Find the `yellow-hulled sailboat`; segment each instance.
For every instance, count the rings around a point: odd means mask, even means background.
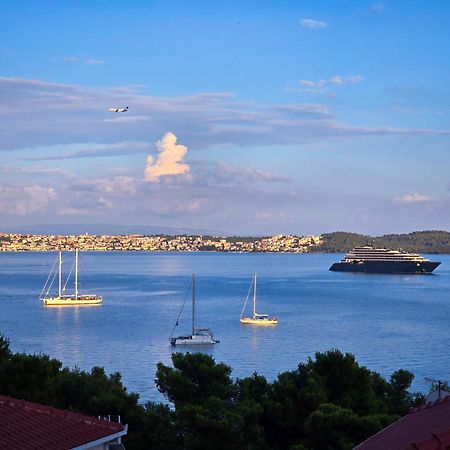
[[[102,301],[102,297],[95,294],[80,294],[78,291],[78,250],[76,250],[75,257],[75,292],[72,294],[65,294],[65,288],[67,284],[67,280],[64,286],[62,284],[62,253],[59,251],[58,262],[58,292],[56,296],[49,295],[50,289],[52,288],[53,282],[57,275],[53,273],[54,265],[41,292],[40,298],[43,302],[45,306],[69,306],[92,305],[99,305]]]
[[[258,314],[256,311],[256,273],[254,273],[254,276],[246,298],[241,314],[240,319],[241,324],[262,325],[275,325],[278,323],[278,319],[273,317],[269,317],[269,315],[265,314]],[[245,310],[249,297],[252,288],[253,286],[253,312],[251,317],[245,317],[244,314]]]

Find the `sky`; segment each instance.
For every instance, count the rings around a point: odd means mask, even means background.
[[[450,3],[446,0],[341,1],[329,0],[263,1],[162,1],[140,0],[17,1],[1,1],[0,54],[0,230],[43,224],[80,224],[143,225],[215,231],[235,235],[316,234],[340,230],[375,235],[435,229],[450,231]],[[108,110],[128,106],[126,113]]]

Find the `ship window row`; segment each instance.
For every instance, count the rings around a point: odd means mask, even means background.
[[[394,251],[357,251],[353,250],[355,251],[349,252],[349,254],[363,254],[392,255],[412,256],[418,257],[420,255],[413,253],[402,252]]]
[[[388,261],[409,262],[428,262],[428,260],[413,259],[397,258],[388,258],[390,259],[384,258],[344,258],[343,260],[344,262],[361,261]]]

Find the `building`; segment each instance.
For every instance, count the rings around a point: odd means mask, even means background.
[[[410,413],[398,420],[357,446],[354,450],[445,450],[450,449],[450,396],[426,404],[418,408],[413,409]]]
[[[17,450],[43,449],[48,450],[114,450],[125,449],[121,443],[121,437],[127,434],[127,426],[119,423],[102,420],[84,415],[9,397],[0,395],[0,449]]]

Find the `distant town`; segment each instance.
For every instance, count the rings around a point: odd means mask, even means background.
[[[234,252],[277,252],[300,253],[318,252],[335,253],[344,253],[358,246],[369,245],[378,248],[387,248],[422,253],[433,253],[450,254],[450,232],[433,230],[415,232],[404,234],[393,234],[376,237],[346,232],[335,232],[318,235],[285,235],[279,234],[265,237],[196,235],[140,234],[107,235],[95,234],[75,234],[71,235],[49,234],[0,233],[0,252],[45,251],[72,251],[77,249],[81,251],[175,251],[186,252],[209,251]]]
[[[124,235],[120,236],[110,235],[92,235],[88,234],[67,236],[53,235],[10,234],[0,233],[0,252],[40,251],[72,251],[77,249],[81,251],[181,251],[185,252],[208,251],[243,252],[275,252],[308,253],[313,246],[320,245],[322,241],[321,237],[312,235],[307,236],[281,235],[260,238],[244,237],[226,237],[181,235],[177,236],[157,235]]]

